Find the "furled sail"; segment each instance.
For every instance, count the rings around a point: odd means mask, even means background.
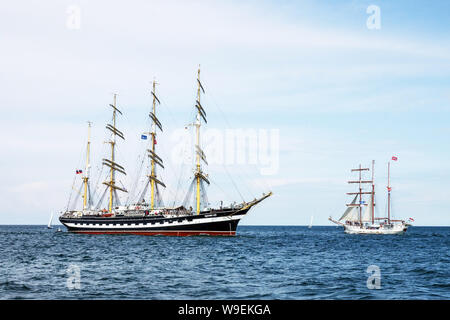
[[[340,221],[358,221],[358,215],[357,206],[349,206],[339,220]],[[358,195],[356,195],[351,203],[351,205],[352,205],[356,204]]]

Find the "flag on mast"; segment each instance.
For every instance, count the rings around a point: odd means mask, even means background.
[[[398,159],[396,156],[392,156],[392,160],[395,161],[399,160]]]

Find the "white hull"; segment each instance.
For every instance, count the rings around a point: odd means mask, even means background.
[[[402,224],[396,224],[390,227],[386,226],[385,226],[377,228],[366,228],[358,226],[344,225],[345,233],[352,234],[401,234],[405,233],[408,227],[406,225]]]

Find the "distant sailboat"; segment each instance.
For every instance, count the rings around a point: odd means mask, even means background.
[[[374,161],[372,161],[372,180],[363,180],[362,171],[370,171],[370,168],[362,168],[361,165],[356,169],[350,171],[359,173],[359,179],[355,181],[348,181],[348,183],[359,184],[358,192],[349,192],[348,195],[355,195],[351,203],[347,204],[347,208],[343,215],[336,221],[331,218],[328,219],[339,226],[343,226],[346,233],[355,234],[401,234],[407,231],[408,225],[404,220],[396,220],[391,218],[391,198],[390,171],[390,162],[388,162],[388,183],[387,187],[388,195],[387,201],[388,213],[387,217],[375,217],[375,194],[374,171]],[[367,184],[372,185],[367,192],[363,190],[362,184]],[[369,201],[363,200],[363,195],[369,195]],[[392,157],[392,160],[396,161],[397,157]]]
[[[313,220],[314,216],[311,216],[310,224],[309,224],[308,228],[312,228],[313,222]]]
[[[50,218],[50,219],[47,226],[48,229],[52,229],[53,228],[52,225],[53,216],[53,212],[52,211]]]

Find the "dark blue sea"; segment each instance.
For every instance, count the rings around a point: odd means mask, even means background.
[[[344,234],[343,230],[335,227],[259,226],[239,226],[236,237],[180,237],[117,235],[82,235],[65,232],[55,232],[57,228],[49,230],[44,226],[0,226],[0,299],[290,299],[450,299],[450,227],[411,227],[405,235],[384,236],[374,235],[365,236]]]

